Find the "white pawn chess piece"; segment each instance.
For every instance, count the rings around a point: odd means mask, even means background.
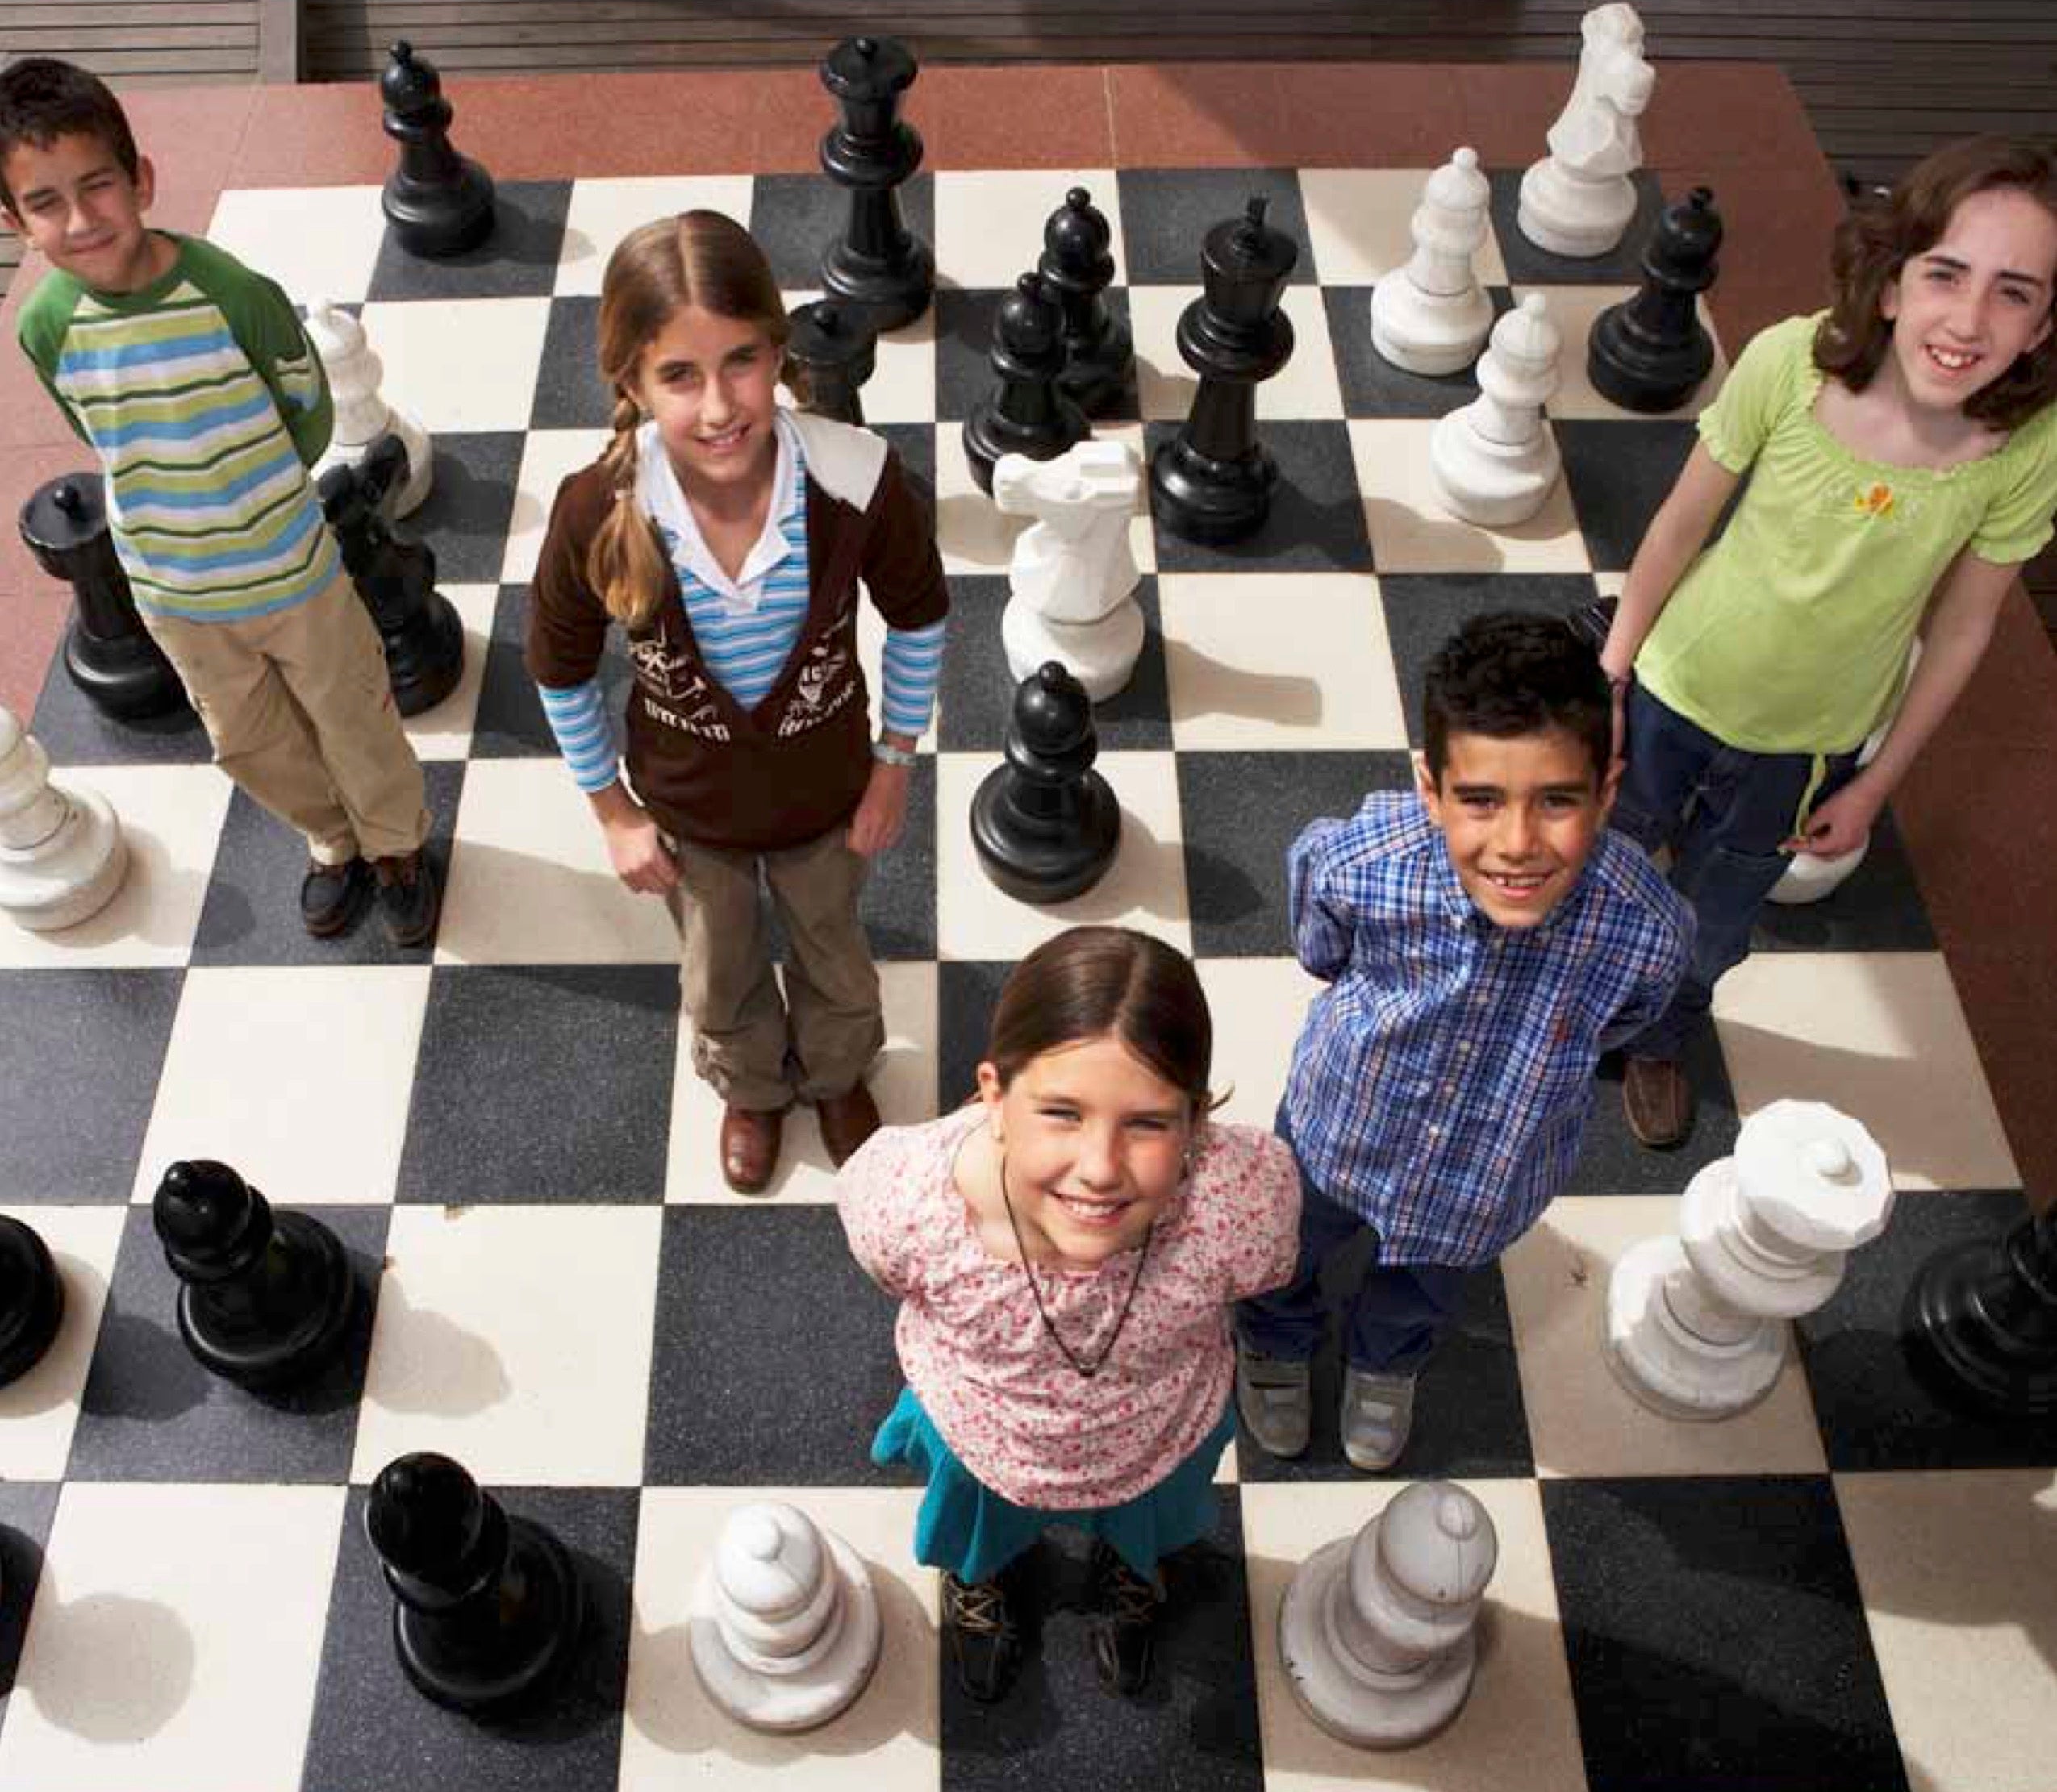
[[[1375,349],[1388,362],[1417,374],[1438,376],[1457,373],[1475,359],[1492,323],[1492,307],[1474,271],[1473,257],[1488,235],[1489,185],[1475,150],[1466,146],[1430,177],[1409,224],[1415,249],[1406,266],[1376,282],[1371,302],[1371,331]]]
[[[1485,1590],[1496,1563],[1497,1540],[1489,1515],[1474,1495],[1453,1483],[1431,1481],[1405,1487],[1355,1535],[1325,1544],[1297,1570],[1281,1603],[1278,1627],[1279,1651],[1293,1693],[1316,1723],[1346,1742],[1365,1748],[1400,1748],[1421,1742],[1454,1718],[1470,1690],[1475,1660],[1475,1627]]]
[[[1476,372],[1482,396],[1437,421],[1430,440],[1431,469],[1442,502],[1452,514],[1481,527],[1500,529],[1523,522],[1540,507],[1558,477],[1562,461],[1554,435],[1543,423],[1541,407],[1557,386],[1561,333],[1549,317],[1543,294],[1532,293],[1496,323]]]
[[[1011,597],[1002,614],[1002,636],[1011,674],[1017,682],[1052,660],[1063,663],[1097,703],[1126,685],[1144,644],[1146,623],[1133,595],[1140,576],[1129,542],[1129,525],[1141,490],[1140,458],[1126,444],[1090,439],[1046,462],[1016,453],[1002,456],[994,467],[993,497],[1000,511],[1037,519],[1016,540],[1010,565]]]
[[[1763,1108],[1742,1124],[1733,1156],[1709,1164],[1693,1177],[1681,1199],[1678,1234],[1643,1241],[1622,1256],[1610,1277],[1606,1309],[1606,1358],[1629,1393],[1660,1413],[1688,1420],[1722,1419],[1746,1409],[1770,1392],[1786,1357],[1790,1321],[1819,1309],[1840,1286],[1847,1253],[1882,1231],[1895,1198],[1883,1151],[1861,1123],[1823,1104],[1784,1099]]]
[[[94,915],[111,900],[122,882],[127,864],[126,843],[118,820],[105,798],[88,789],[66,790],[50,784],[48,757],[38,741],[23,730],[12,711],[0,705],[0,910],[26,930],[49,932],[75,925]]]
[[[408,474],[389,502],[389,515],[397,518],[415,510],[428,496],[432,480],[432,450],[425,431],[415,419],[387,404],[379,390],[384,369],[358,320],[334,304],[319,301],[308,308],[306,328],[326,371],[334,406],[334,425],[329,447],[311,472],[315,479],[332,465],[354,463],[382,434],[398,434],[407,451]]]
[[[1612,2],[1587,12],[1582,21],[1582,52],[1575,84],[1566,107],[1546,135],[1550,153],[1528,169],[1521,184],[1517,221],[1521,233],[1537,246],[1560,256],[1583,258],[1604,255],[1620,242],[1638,207],[1633,175],[1642,161],[1636,119],[1649,106],[1655,73],[1644,56],[1643,26],[1631,5]]]
[[[709,1698],[732,1718],[755,1729],[786,1732],[811,1728],[831,1720],[854,1701],[867,1684],[879,1656],[882,1619],[866,1565],[845,1543],[790,1505],[764,1502],[742,1507],[730,1514],[716,1542],[713,1558],[695,1586],[689,1611],[689,1633],[694,1666]]]

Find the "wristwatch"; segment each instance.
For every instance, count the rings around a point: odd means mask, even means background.
[[[870,751],[874,760],[882,764],[910,769],[916,765],[918,756],[915,752],[901,748],[882,739],[873,740]]]

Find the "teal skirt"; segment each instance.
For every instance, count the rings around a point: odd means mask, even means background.
[[[1217,1510],[1212,1482],[1220,1457],[1235,1434],[1233,1402],[1202,1443],[1164,1479],[1129,1501],[1108,1507],[1052,1511],[1016,1505],[983,1486],[956,1457],[910,1389],[903,1389],[872,1443],[871,1459],[882,1468],[903,1464],[925,1477],[928,1484],[916,1519],[914,1553],[920,1563],[952,1573],[966,1583],[988,1580],[1054,1524],[1067,1524],[1106,1542],[1140,1575],[1151,1576],[1160,1557],[1195,1541],[1213,1528]]]

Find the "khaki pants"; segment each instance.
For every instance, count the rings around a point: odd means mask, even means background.
[[[682,985],[685,1006],[694,1024],[693,1060],[696,1070],[731,1106],[765,1111],[839,1096],[861,1081],[885,1040],[878,977],[857,906],[868,866],[838,827],[803,845],[764,853],[732,851],[668,839],[680,867],[681,881],[666,899],[682,935]],[[758,884],[759,865],[788,936],[783,1002],[774,973]]]
[[[400,723],[377,628],[346,574],[340,574],[327,589],[299,604],[271,615],[229,623],[198,623],[166,616],[145,616],[146,624],[182,679],[212,742],[215,763],[257,803],[305,836],[313,859],[325,864],[407,855],[419,848],[429,829],[423,772]]]

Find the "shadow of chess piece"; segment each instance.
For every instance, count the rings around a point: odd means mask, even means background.
[[[1708,187],[1693,188],[1685,202],[1664,209],[1641,256],[1642,285],[1634,296],[1604,310],[1595,322],[1588,339],[1588,378],[1594,389],[1612,402],[1639,412],[1665,412],[1684,406],[1712,369],[1714,345],[1697,315],[1696,301],[1714,282],[1723,227]]]
[[[1062,312],[1066,360],[1057,383],[1061,392],[1090,416],[1116,401],[1126,390],[1133,365],[1133,340],[1129,327],[1112,314],[1104,295],[1115,276],[1111,225],[1084,188],[1073,188],[1045,224],[1045,249],[1036,269],[1047,289],[1056,295]]]
[[[1104,777],[1091,769],[1098,749],[1091,706],[1082,685],[1059,663],[1052,661],[1019,684],[1005,740],[1005,763],[981,781],[970,808],[970,831],[983,867],[995,885],[1018,900],[1036,903],[1059,902],[1086,891],[1104,875],[1117,851],[1120,827],[1119,802]]]
[[[407,476],[407,452],[398,435],[382,436],[357,465],[334,466],[323,474],[316,488],[323,515],[336,534],[344,565],[380,631],[395,700],[403,715],[414,715],[440,702],[458,683],[462,672],[464,634],[461,621],[449,601],[434,590],[436,569],[433,552],[424,544],[401,541],[392,534],[382,511],[387,492]]]
[[[2005,1417],[2026,1419],[2057,1413],[2057,1208],[2023,1219],[1998,1241],[1955,1245],[1931,1257],[1919,1271],[1910,1294],[1907,1340],[1944,1373],[1948,1387],[1977,1407]]]
[[[439,1703],[469,1712],[509,1709],[541,1693],[575,1650],[584,1619],[585,1594],[575,1566],[561,1542],[540,1525],[509,1515],[459,1464],[439,1454],[403,1455],[383,1469],[370,1488],[365,1515],[365,1532],[395,1601],[393,1639],[403,1669],[419,1692]]]
[[[860,391],[875,369],[876,332],[863,311],[830,298],[796,306],[790,314],[786,356],[801,381],[795,394],[803,410],[853,425],[864,424]]]
[[[919,65],[904,44],[894,39],[861,36],[839,42],[820,65],[819,77],[841,107],[841,119],[822,139],[818,152],[824,172],[851,195],[846,229],[824,257],[821,278],[828,294],[866,306],[875,329],[884,332],[911,323],[926,311],[933,293],[934,270],[932,251],[903,223],[897,191],[922,161],[923,145],[918,132],[897,116],[903,94],[916,77]]]
[[[453,109],[442,96],[440,78],[432,64],[415,56],[410,44],[403,40],[390,45],[389,65],[380,77],[383,131],[400,145],[400,163],[382,190],[382,207],[398,241],[411,254],[432,259],[454,256],[477,246],[490,234],[495,218],[493,179],[479,164],[458,153],[449,140]]]
[[[101,712],[123,722],[170,715],[189,707],[182,683],[140,619],[108,530],[102,476],[96,472],[61,476],[37,488],[19,512],[19,532],[40,566],[73,588],[75,605],[63,648],[64,667],[74,685]]]
[[[344,1341],[356,1305],[357,1286],[343,1245],[329,1227],[305,1213],[276,1210],[230,1167],[212,1160],[174,1162],[162,1177],[153,1198],[152,1222],[169,1266],[181,1283],[176,1315],[182,1337],[197,1361],[211,1373],[251,1390],[275,1390],[312,1377],[332,1360]]]
[[[0,1387],[24,1376],[44,1355],[60,1328],[65,1306],[63,1282],[49,1251],[39,1235],[25,1223],[0,1215]]]
[[[1011,452],[1041,461],[1057,458],[1087,435],[1090,426],[1079,407],[1056,384],[1065,365],[1062,312],[1053,294],[1035,273],[1022,274],[995,314],[988,364],[997,385],[974,405],[962,427],[962,440],[969,469],[981,490],[991,496],[995,464]]]

